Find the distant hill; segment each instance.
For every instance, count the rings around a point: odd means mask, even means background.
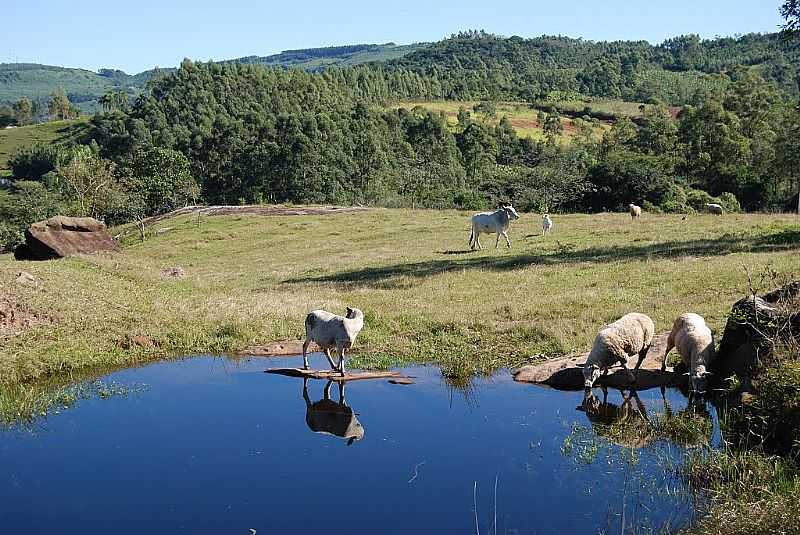
[[[693,102],[698,94],[719,91],[727,82],[738,65],[757,70],[763,77],[774,82],[790,94],[799,95],[800,41],[790,42],[781,39],[778,34],[753,34],[704,40],[695,35],[678,36],[656,46],[644,41],[596,42],[560,36],[544,36],[528,39],[516,36],[502,37],[479,31],[467,31],[437,42],[406,45],[386,44],[364,44],[291,50],[268,56],[248,56],[220,62],[296,68],[315,71],[330,67],[346,67],[366,64],[379,65],[384,69],[415,73],[435,81],[436,93],[417,96],[462,100],[522,100],[531,102],[547,98],[555,91],[561,100],[575,99],[577,95],[642,102],[658,100],[677,106]],[[94,112],[102,95],[112,89],[124,88],[133,98],[156,72],[168,72],[173,69],[150,70],[132,76],[118,70],[102,69],[98,72],[33,64],[0,64],[0,104],[13,102],[23,96],[44,101],[57,87],[63,87],[72,101],[85,112]]]
[[[230,63],[261,64],[268,66],[280,66],[300,68],[311,71],[333,66],[345,67],[374,62],[382,62],[400,58],[408,54],[425,48],[428,44],[397,45],[393,42],[383,44],[364,44],[292,50],[283,51],[279,54],[261,57],[257,56],[249,56],[226,61]]]
[[[94,113],[98,108],[98,99],[109,90],[125,88],[132,97],[139,93],[151,77],[157,72],[169,72],[175,69],[148,70],[133,76],[116,69],[101,69],[97,72],[76,68],[69,68],[27,63],[0,64],[0,104],[11,104],[23,96],[43,102],[59,87],[63,88],[72,102],[86,113]],[[289,50],[270,56],[251,56],[222,61],[225,63],[262,64],[268,66],[278,66],[300,68],[313,71],[332,66],[350,66],[373,62],[381,62],[398,58],[423,48],[425,44],[399,45],[387,43],[383,44],[364,44],[294,50]]]

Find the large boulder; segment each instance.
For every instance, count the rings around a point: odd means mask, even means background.
[[[726,378],[735,376],[745,383],[756,377],[771,364],[775,344],[782,345],[791,344],[791,338],[795,338],[795,343],[800,342],[800,281],[795,281],[760,297],[755,295],[744,297],[735,303],[728,318],[713,367],[714,380],[721,385]]]
[[[19,246],[15,251],[15,257],[19,260],[44,260],[67,257],[77,254],[84,254],[107,250],[118,251],[119,245],[108,232],[105,224],[92,218],[81,218],[61,216],[56,216],[49,219],[32,224],[25,232],[25,244]]]

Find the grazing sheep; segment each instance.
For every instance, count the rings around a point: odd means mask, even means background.
[[[553,226],[553,222],[549,215],[550,214],[544,214],[542,224],[543,236],[547,234],[548,232],[552,230]]]
[[[719,204],[715,203],[706,203],[705,206],[708,212],[715,215],[723,215],[724,211],[723,207]]]
[[[303,347],[303,355],[304,369],[308,369],[307,349],[313,340],[324,352],[330,364],[332,369],[336,369],[344,376],[345,351],[350,349],[364,324],[364,316],[361,310],[347,307],[347,313],[344,317],[322,310],[315,310],[309,313],[305,320],[306,337]],[[339,357],[339,364],[335,366],[330,351],[335,347]]]
[[[338,403],[330,399],[330,388],[333,382],[329,380],[324,388],[322,400],[312,402],[308,393],[307,378],[303,380],[303,395],[306,405],[306,423],[313,432],[339,437],[346,440],[348,446],[364,437],[365,432],[363,426],[358,420],[351,407],[347,405],[344,394],[345,386],[343,382],[338,382],[339,392],[339,399]]]
[[[651,345],[655,329],[653,321],[646,315],[638,313],[629,313],[615,322],[608,325],[601,329],[596,337],[590,353],[584,366],[583,372],[586,388],[591,388],[602,372],[606,374],[609,368],[619,362],[627,372],[631,382],[635,382],[636,378],[632,371],[627,367],[627,358],[638,353],[638,362],[633,370],[638,370]]]
[[[686,313],[679,316],[674,322],[672,330],[668,337],[667,344],[662,370],[666,369],[666,357],[672,349],[676,348],[684,363],[689,369],[691,387],[693,391],[701,392],[705,390],[706,377],[711,374],[709,370],[715,356],[715,345],[712,333],[702,316],[692,313]]]
[[[497,211],[491,212],[486,212],[475,214],[471,220],[471,233],[469,243],[471,249],[482,249],[479,239],[481,233],[497,233],[495,249],[498,247],[499,239],[501,235],[506,239],[507,245],[510,249],[511,245],[507,232],[510,225],[510,221],[519,219],[519,215],[510,203],[502,203]]]
[[[629,212],[632,219],[638,219],[641,217],[642,209],[641,207],[631,203],[630,205],[629,203]]]

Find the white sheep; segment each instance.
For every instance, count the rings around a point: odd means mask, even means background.
[[[641,207],[631,203],[630,205],[629,203],[629,212],[632,219],[638,219],[641,217],[642,209]]]
[[[724,211],[723,207],[719,204],[715,203],[706,203],[705,206],[708,212],[715,215],[723,215]]]
[[[635,383],[636,377],[627,366],[628,357],[638,354],[638,362],[633,370],[638,370],[648,351],[652,342],[655,330],[654,322],[647,316],[639,313],[630,313],[600,330],[594,341],[591,351],[584,366],[583,372],[586,388],[591,388],[594,383],[600,376],[601,372],[605,375],[610,367],[619,362],[627,372],[630,380]]]
[[[307,349],[312,341],[318,345],[324,352],[332,368],[337,370],[344,376],[344,364],[347,350],[353,345],[358,334],[362,330],[364,323],[364,316],[361,310],[354,308],[347,307],[347,313],[344,317],[322,310],[314,310],[307,315],[305,321],[306,338],[303,347],[303,355],[304,369],[308,369]],[[339,357],[339,364],[335,365],[330,352],[335,347]]]
[[[549,215],[550,214],[544,214],[542,222],[542,226],[543,236],[547,234],[548,232],[552,230],[553,226],[553,222]]]
[[[693,391],[701,392],[705,390],[705,379],[710,373],[709,369],[715,357],[715,345],[712,332],[705,322],[703,317],[694,313],[684,313],[675,320],[672,330],[668,337],[667,347],[662,365],[662,370],[666,370],[666,357],[673,348],[677,349],[684,363],[689,369],[691,387]]]

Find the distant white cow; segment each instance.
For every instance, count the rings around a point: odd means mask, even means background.
[[[708,212],[712,214],[719,215],[723,215],[724,211],[723,207],[719,204],[713,203],[706,203],[705,206]]]
[[[631,203],[630,205],[629,203],[629,212],[632,219],[638,219],[641,217],[642,209],[641,207]]]
[[[511,221],[519,219],[519,215],[510,203],[503,203],[498,210],[491,212],[486,212],[475,214],[471,220],[471,233],[469,242],[471,249],[483,249],[479,239],[481,233],[496,233],[496,248],[498,247],[499,239],[501,235],[506,239],[507,245],[510,249],[511,245],[507,232]]]
[[[550,214],[544,214],[542,222],[542,226],[543,236],[547,234],[548,232],[552,230],[553,226],[553,222],[549,215]]]

